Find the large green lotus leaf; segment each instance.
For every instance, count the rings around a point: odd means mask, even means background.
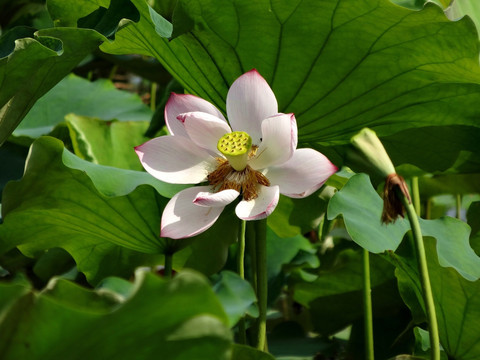
[[[71,74],[66,77],[35,103],[33,107],[13,133],[14,136],[24,136],[35,138],[50,133],[56,125],[65,121],[65,116],[70,113],[86,116],[93,116],[101,119],[112,120],[149,121],[152,115],[151,111],[141,100],[137,95],[123,91],[117,90],[110,80],[102,79],[92,82]]]
[[[348,232],[354,241],[362,247],[373,253],[379,253],[389,250],[395,251],[409,228],[408,219],[399,218],[395,223],[387,225],[380,222],[383,202],[372,186],[367,175],[363,174],[358,174],[349,179],[348,183],[333,197],[328,206],[328,219],[333,219],[342,214]],[[467,279],[474,280],[480,278],[480,259],[469,245],[469,239],[470,227],[462,221],[448,217],[432,220],[419,219],[423,235],[437,238],[437,249],[440,265],[454,268]]]
[[[412,11],[383,0],[343,1],[335,0],[227,2],[219,0],[179,1],[174,16],[173,40],[169,41],[161,36],[168,36],[158,30],[158,16],[141,0],[133,0],[141,15],[141,21],[118,31],[115,42],[102,44],[103,51],[119,54],[133,52],[154,56],[184,85],[186,90],[207,99],[224,111],[228,87],[241,74],[256,67],[271,85],[278,99],[280,111],[296,113],[300,142],[319,148],[348,142],[351,136],[366,126],[375,130],[381,138],[408,129],[456,125],[478,128],[478,102],[480,98],[480,69],[478,65],[478,41],[474,24],[466,18],[456,22],[449,21],[437,5],[427,4],[422,11]],[[412,144],[420,144],[421,149],[436,152],[445,146],[426,141],[421,132],[414,132],[397,148],[401,161],[428,167],[428,162],[409,151]],[[437,167],[442,170],[452,165],[451,159],[439,157]]]
[[[232,226],[238,219],[227,210],[213,227],[201,235],[185,240],[175,240],[159,238],[160,218],[168,199],[160,194],[174,193],[175,186],[158,181],[146,173],[96,165],[80,159],[64,149],[60,141],[42,136],[32,146],[24,177],[21,181],[9,183],[5,189],[2,209],[4,222],[0,227],[0,249],[1,253],[17,245],[27,256],[34,256],[43,250],[58,247],[63,248],[70,253],[75,260],[79,271],[84,272],[90,282],[94,284],[107,275],[130,276],[135,267],[143,265],[149,266],[163,263],[163,253],[185,251],[174,256],[175,267],[189,266],[209,274],[218,271],[225,263],[229,245],[236,240],[238,227]]]
[[[0,322],[1,333],[6,335],[0,341],[0,354],[3,359],[124,359],[150,359],[158,357],[168,359],[228,359],[232,341],[226,318],[221,305],[205,279],[199,275],[191,272],[183,272],[169,282],[150,273],[137,271],[133,292],[124,300],[110,289],[95,291],[86,289],[65,280],[53,280],[48,288],[39,294],[32,290],[17,299]]]
[[[161,253],[164,246],[157,236],[161,204],[166,203],[166,199],[156,196],[154,188],[147,186],[140,186],[129,194],[122,197],[108,197],[98,192],[88,176],[80,171],[68,168],[62,163],[63,147],[60,141],[52,138],[41,138],[32,145],[23,180],[16,182],[10,182],[5,189],[2,209],[6,225],[16,217],[26,220],[30,216],[29,226],[23,226],[22,230],[32,235],[24,237],[24,243],[35,238],[35,243],[39,242],[42,231],[46,241],[51,228],[55,228],[56,234],[55,238],[61,238],[60,234],[77,233],[79,237],[90,236],[94,238],[107,239],[115,244],[127,247],[133,250],[150,253]]]
[[[73,114],[68,114],[66,119],[72,141],[73,147],[76,155],[93,163],[127,169],[142,171],[143,168],[133,148],[149,140],[144,135],[150,123],[143,121],[127,121],[123,122],[115,121],[105,121],[95,118],[80,116]]]
[[[94,30],[88,29],[58,28],[41,30],[37,32],[31,29],[15,28],[2,37],[0,43],[0,86],[2,90],[0,94],[0,145],[8,138],[36,101],[71,71],[85,56],[98,47],[98,45],[106,38]]]
[[[473,282],[464,279],[454,270],[440,266],[435,255],[435,243],[428,238],[425,245],[428,263],[428,268],[439,329],[441,345],[450,358],[463,360],[480,358],[480,335],[478,331],[478,325],[480,321],[480,279]],[[397,268],[396,274],[398,278],[400,292],[405,302],[411,309],[417,321],[420,322],[424,320],[423,310],[424,306],[416,263],[412,258],[396,256]]]

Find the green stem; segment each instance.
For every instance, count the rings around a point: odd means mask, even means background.
[[[431,217],[432,201],[430,198],[426,200],[425,207],[425,216],[424,218],[428,220],[429,219],[431,219]]]
[[[151,86],[150,103],[150,107],[152,111],[155,111],[156,109],[156,99],[157,87],[158,87],[156,82],[153,82]]]
[[[164,274],[165,278],[166,278],[170,279],[172,276],[172,269],[173,257],[173,253],[166,253],[165,255]]]
[[[459,219],[460,219],[461,215],[461,208],[462,198],[461,194],[456,194],[456,218]]]
[[[418,177],[413,177],[412,180],[412,199],[415,210],[417,215],[420,216],[421,214],[421,205],[420,201],[419,188]]]
[[[431,348],[431,360],[440,360],[440,349],[438,327],[433,296],[428,272],[428,268],[423,239],[417,215],[413,206],[403,194],[399,190],[397,194],[400,198],[406,210],[410,223],[415,243],[417,255],[417,260],[419,269],[424,301],[429,328],[429,332]]]
[[[365,249],[363,249],[363,281],[364,279],[363,288],[364,320],[365,342],[365,360],[373,360],[374,358],[373,328],[372,303],[371,294],[370,267],[369,256],[369,252]]]
[[[237,257],[237,270],[239,275],[243,280],[245,277],[244,265],[245,249],[245,242],[246,224],[246,220],[241,220],[239,232],[238,244]],[[246,330],[245,319],[246,318],[242,317],[239,322],[239,344],[247,344],[246,337]]]
[[[266,238],[266,219],[256,221],[255,225],[256,233],[256,259],[257,281],[257,295],[259,310],[259,317],[257,323],[257,350],[266,351],[266,324],[267,302],[268,289],[267,268],[266,264],[267,260],[266,251],[267,253]]]
[[[250,261],[250,273],[249,271],[251,286],[257,294],[257,268],[256,263],[257,265],[256,254],[256,235],[254,225],[256,224],[253,222],[249,222],[246,227],[246,240],[247,242],[246,247],[249,253]]]

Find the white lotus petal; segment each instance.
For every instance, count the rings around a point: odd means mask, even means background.
[[[235,210],[236,214],[240,219],[247,220],[258,220],[263,219],[270,215],[274,210],[278,203],[279,199],[279,186],[271,186],[267,187],[262,185],[259,185],[258,197],[255,199],[247,201],[243,200],[237,205]]]
[[[283,164],[292,157],[297,145],[297,126],[295,116],[292,114],[279,114],[268,118],[263,121],[261,126],[262,130],[262,142],[257,150],[256,155],[248,164],[254,169],[262,169],[271,166]]]
[[[233,189],[229,189],[214,193],[210,192],[199,192],[193,202],[197,205],[202,206],[215,207],[219,207],[219,206],[223,207],[229,204],[235,200],[239,196],[239,192]]]
[[[186,189],[179,192],[169,201],[164,210],[161,221],[161,237],[167,237],[177,239],[191,237],[200,234],[212,226],[218,218],[223,210],[225,206],[211,207],[200,206],[193,203],[194,199],[198,196],[199,193],[206,192],[211,188],[208,186],[199,186]]]
[[[254,69],[242,75],[232,84],[227,95],[226,105],[228,118],[231,126],[234,131],[246,131],[252,138],[254,145],[259,145],[261,136],[261,122],[265,119],[278,113],[278,105],[274,94],[270,87],[263,77]]]
[[[205,181],[208,174],[216,168],[216,159],[205,150],[198,146],[189,139],[181,136],[163,136],[151,140],[135,148],[135,150],[144,168],[153,176],[165,182],[181,184],[193,184]]]
[[[223,135],[232,132],[229,126],[225,121],[220,119],[216,116],[207,113],[199,112],[190,112],[188,113],[181,114],[177,117],[184,122],[184,127],[191,140],[201,147],[216,153],[220,153],[217,149],[217,142]]]
[[[324,155],[317,151],[309,148],[296,150],[290,160],[280,166],[273,167],[269,167],[265,175],[273,185],[278,185],[281,193],[289,197],[298,198],[306,197],[321,187],[329,177],[337,171],[337,167],[330,162]]]
[[[164,115],[166,124],[171,135],[188,137],[182,122],[177,119],[178,115],[185,113],[197,111],[211,114],[225,121],[223,114],[211,103],[203,99],[193,95],[172,93],[169,98],[165,107]]]

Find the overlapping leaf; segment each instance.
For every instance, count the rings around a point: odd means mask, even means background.
[[[96,31],[89,29],[61,28],[40,30],[36,32],[32,29],[16,28],[3,36],[0,45],[0,86],[2,90],[0,94],[0,144],[3,144],[38,99],[48,91],[72,70],[85,56],[98,47],[105,38]]]
[[[480,319],[480,279],[473,282],[464,279],[458,273],[451,269],[441,267],[435,257],[435,247],[432,241],[426,241],[426,247],[429,272],[439,329],[441,343],[448,356],[460,360],[472,360],[480,357],[480,338],[478,330],[478,323]],[[397,275],[399,282],[399,289],[406,304],[410,307],[418,322],[423,320],[422,314],[424,306],[415,262],[412,258],[398,257],[398,266]]]
[[[127,121],[123,122],[115,121],[104,121],[99,119],[69,114],[66,119],[75,153],[82,158],[95,163],[104,165],[133,170],[142,171],[143,169],[138,157],[134,151],[134,147],[144,143],[149,139],[144,136],[149,124],[143,121]]]
[[[25,136],[33,138],[49,134],[55,126],[64,121],[66,115],[72,113],[84,116],[91,116],[106,120],[139,121],[137,120],[149,121],[152,115],[151,110],[144,104],[138,96],[124,91],[117,90],[110,80],[98,80],[94,83],[71,74],[62,80],[52,89],[39,100],[35,104],[14,132],[14,136]]]
[[[129,294],[118,293],[108,285],[97,291],[88,290],[65,280],[56,280],[40,295],[25,287],[19,292],[19,285],[1,285],[0,299],[8,298],[11,305],[7,308],[3,307],[0,328],[3,335],[0,341],[0,356],[4,359],[62,359],[106,359],[110,358],[125,359],[147,359],[157,357],[172,359],[228,359],[231,345],[231,334],[227,326],[227,319],[221,305],[204,278],[195,273],[185,272],[168,282],[152,274],[137,271],[133,291]]]
[[[385,225],[380,222],[383,203],[380,197],[373,188],[367,175],[359,174],[352,177],[348,182],[330,201],[328,209],[328,217],[332,219],[342,214],[348,232],[354,241],[367,250],[374,253],[379,253],[389,250],[396,250],[409,228],[408,220],[399,218],[394,224]],[[436,238],[439,262],[443,266],[455,268],[465,279],[474,280],[480,278],[480,259],[471,248],[469,242],[470,227],[461,221],[450,217],[445,217],[440,219],[430,220],[421,220],[420,223],[423,235]]]

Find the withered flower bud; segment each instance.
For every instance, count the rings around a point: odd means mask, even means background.
[[[404,217],[404,208],[399,197],[394,193],[398,188],[406,197],[411,204],[411,199],[408,188],[403,178],[397,174],[393,165],[383,145],[373,130],[364,127],[358,134],[351,138],[352,145],[359,151],[364,161],[368,163],[369,167],[378,174],[385,178],[385,184],[383,192],[383,197],[384,203],[381,221],[387,224],[395,221],[399,215]]]

